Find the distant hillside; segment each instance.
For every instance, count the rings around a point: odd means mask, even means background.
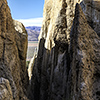
[[[27,27],[26,28],[28,35],[28,41],[38,41],[38,37],[41,29],[41,27],[31,26]]]

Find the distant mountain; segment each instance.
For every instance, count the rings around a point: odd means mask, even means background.
[[[33,26],[30,26],[26,27],[26,28],[28,35],[28,41],[38,41],[38,37],[41,29],[41,27]]]

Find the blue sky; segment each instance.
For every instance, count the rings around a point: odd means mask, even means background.
[[[21,22],[26,26],[41,26],[43,18],[43,12],[44,0],[7,0],[8,2],[8,4],[10,8],[13,19],[17,20]]]

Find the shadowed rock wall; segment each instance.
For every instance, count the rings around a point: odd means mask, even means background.
[[[99,88],[99,79],[100,81],[99,74],[99,58],[100,60],[99,51],[100,45],[99,41],[100,41],[99,35],[100,31],[99,32],[100,26],[99,27],[100,21],[100,9],[99,11],[100,5],[99,7],[100,0],[97,1],[95,0],[45,0],[44,11],[44,18],[41,31],[39,38],[40,39],[38,48],[38,52],[37,57],[35,60],[34,66],[33,66],[30,89],[31,90],[30,95],[30,99],[33,100],[98,100],[100,99]],[[76,3],[80,3],[78,4],[76,5]]]
[[[71,94],[73,98],[72,100],[74,99],[77,100],[98,100],[100,99],[100,95],[98,94],[100,90],[100,81],[99,72],[100,68],[99,64],[100,56],[100,50],[99,52],[100,46],[100,39],[96,32],[90,27],[82,10],[80,6],[77,3],[76,9],[75,16],[73,24],[72,29],[70,36],[71,40],[70,45],[70,58],[71,64],[70,63],[71,70],[70,68],[71,74],[71,78],[72,82],[70,86],[71,86]]]

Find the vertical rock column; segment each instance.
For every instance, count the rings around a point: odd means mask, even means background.
[[[70,46],[70,50],[71,60],[70,58],[71,63],[70,65],[71,71],[70,69],[71,75],[70,79],[71,81],[71,100],[99,100],[100,98],[99,91],[100,93],[100,76],[99,78],[100,73],[100,71],[99,73],[100,67],[99,63],[100,57],[100,39],[96,32],[93,30],[91,26],[89,26],[88,22],[80,6],[80,5],[77,4],[76,7],[75,17],[74,20],[70,37],[71,39]]]

